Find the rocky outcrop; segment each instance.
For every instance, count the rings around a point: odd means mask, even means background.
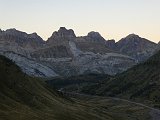
[[[56,46],[55,44],[54,46],[46,47],[39,49],[38,50],[31,53],[30,54],[31,57],[34,58],[38,59],[39,58],[59,58],[68,57],[72,57],[73,56],[70,50],[69,45],[58,45]]]

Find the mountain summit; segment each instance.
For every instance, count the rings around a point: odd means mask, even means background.
[[[139,61],[143,61],[150,57],[152,55],[153,55],[154,52],[157,45],[157,44],[148,40],[144,38],[142,38],[135,34],[131,34],[127,36],[128,37],[123,38],[119,41],[116,43],[117,51],[119,51],[124,54],[128,55],[138,60]]]
[[[88,33],[87,37],[91,39],[92,40],[94,40],[94,42],[100,42],[104,43],[106,41],[100,34],[100,33],[92,31]]]
[[[67,40],[74,39],[76,36],[73,30],[71,29],[69,29],[69,30],[64,27],[59,27],[61,28],[57,31],[53,32],[52,36],[49,38],[48,37],[47,43],[49,43],[49,44],[56,41],[61,41],[64,40],[62,41],[66,40],[69,41]]]
[[[59,27],[61,28],[57,31],[59,32],[54,32],[52,35],[52,37],[56,37],[69,38],[76,37],[76,36],[73,30],[71,29],[69,29],[69,30],[64,27]]]

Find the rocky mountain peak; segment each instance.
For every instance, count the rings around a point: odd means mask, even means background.
[[[6,29],[8,30],[2,32],[7,35],[19,36],[23,36],[27,34],[27,33],[17,30],[14,28],[10,29]]]
[[[19,31],[14,28],[10,28],[10,29],[5,30],[8,32],[14,32]]]
[[[112,43],[115,44],[116,43],[114,39],[110,39],[112,40],[107,40],[108,43]]]
[[[90,32],[89,32],[87,36],[94,38],[95,37],[102,37],[99,32],[92,31]]]
[[[106,46],[111,49],[114,50],[116,49],[116,41],[113,39],[109,40],[106,41]]]
[[[60,27],[58,31],[59,32],[69,31],[64,27]]]
[[[68,41],[73,40],[77,37],[76,36],[73,30],[71,29],[67,29],[64,27],[59,27],[61,28],[57,31],[53,32],[52,36],[49,38],[48,37],[47,44],[50,45],[59,45],[57,44],[61,45],[59,44],[63,45],[61,44],[66,44]]]
[[[58,38],[56,37],[60,38],[58,37],[65,38],[72,38],[76,37],[76,36],[73,30],[71,29],[67,29],[64,27],[60,27],[60,29],[52,34],[52,38]]]
[[[30,36],[35,37],[39,36],[38,35],[35,31],[34,33],[31,33]]]
[[[138,38],[139,36],[133,33],[131,34],[130,34],[125,38]]]
[[[104,39],[99,32],[98,32],[93,31],[89,32],[87,36],[94,39]]]
[[[129,34],[129,35],[122,39],[123,40],[127,42],[139,42],[143,39],[141,37],[135,34]]]
[[[93,31],[91,31],[91,33],[90,31],[86,37],[93,41],[98,42],[105,42],[106,40],[102,37],[100,33]]]
[[[144,61],[150,57],[152,55],[153,55],[154,52],[157,45],[157,44],[144,38],[141,38],[140,36],[133,34],[128,35],[127,37],[123,38],[119,41],[116,43],[117,49],[117,51],[119,51],[124,54],[128,55],[138,60],[139,61]]]
[[[7,44],[11,46],[13,47],[5,47],[3,48],[9,51],[12,51],[19,54],[22,53],[22,54],[26,54],[28,52],[24,52],[25,50],[30,51],[32,51],[39,48],[44,45],[44,40],[39,36],[35,33],[29,34],[28,34],[25,32],[20,31],[15,29],[16,28],[11,29],[7,29],[6,31],[2,31],[2,33],[0,35],[0,39],[3,44],[2,45],[3,47],[6,43]]]
[[[124,45],[127,44],[129,44],[133,46],[135,45],[138,46],[143,43],[150,42],[152,42],[146,39],[142,38],[139,36],[135,34],[129,34],[129,35],[124,38],[122,38],[119,42],[118,40],[117,44],[121,44],[120,43]]]
[[[124,38],[122,38],[128,41],[132,41],[139,40],[142,38],[137,35],[133,33],[134,34],[130,34]]]
[[[28,34],[28,38],[30,38],[34,40],[38,40],[40,42],[44,42],[44,41],[35,31],[34,33]]]
[[[116,43],[130,44],[138,46],[142,44],[151,44],[155,45],[157,44],[151,41],[141,37],[135,34],[129,34],[127,37],[123,38],[119,41]]]

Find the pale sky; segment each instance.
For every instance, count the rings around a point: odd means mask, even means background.
[[[15,28],[19,30],[24,31],[28,33],[37,32],[40,36],[46,40],[54,31],[58,31],[59,27],[63,26],[69,29],[73,29],[77,36],[82,36],[87,35],[88,32],[92,31],[96,31],[100,33],[105,39],[115,39],[116,41],[123,37],[127,36],[129,34],[134,33],[153,41],[156,42],[160,41],[160,0],[0,0],[0,29],[5,30],[11,28]]]

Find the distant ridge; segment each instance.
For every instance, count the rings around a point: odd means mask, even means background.
[[[86,36],[77,37],[72,29],[67,29],[64,27],[60,27],[59,31],[52,32],[54,33],[50,36],[46,42],[41,37],[37,35],[37,33],[28,34],[15,29],[9,29],[5,31],[0,31],[0,53],[6,56],[16,62],[23,70],[23,71],[32,76],[45,77],[65,76],[69,76],[94,73],[97,74],[105,74],[114,75],[122,72],[126,70],[139,62],[142,62],[146,60],[152,55],[153,55],[158,45],[146,39],[139,37],[138,35],[132,34],[124,38],[117,42],[113,40],[106,40],[97,32],[92,31]],[[25,59],[18,55],[22,55],[26,57],[25,61],[23,60]],[[28,61],[27,57],[28,58],[32,61]],[[36,62],[38,65],[34,65]]]

